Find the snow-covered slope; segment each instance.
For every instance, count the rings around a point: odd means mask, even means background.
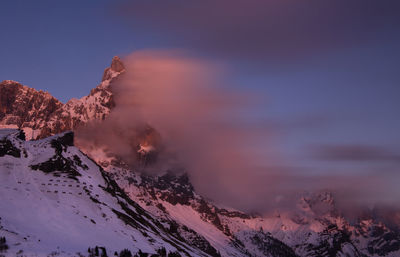
[[[128,249],[133,253],[141,252],[154,254],[161,249],[165,248],[166,252],[178,252],[183,256],[208,256],[206,253],[170,233],[170,227],[160,222],[133,201],[129,199],[113,180],[95,163],[73,146],[73,132],[68,132],[38,141],[24,141],[24,134],[18,130],[6,129],[0,131],[0,238],[5,238],[6,249],[0,248],[0,256],[57,256],[69,256],[88,255],[88,248],[104,247],[109,256],[124,249]]]
[[[5,129],[0,132],[0,256],[47,256],[52,254],[62,256],[90,256],[86,249],[104,248],[108,256],[127,248],[134,253],[145,252],[162,255],[162,248],[169,252],[178,252],[183,256],[358,256],[399,256],[400,237],[398,231],[372,218],[360,219],[357,223],[351,224],[335,212],[332,196],[328,193],[312,194],[301,199],[295,213],[277,213],[273,216],[250,215],[230,209],[221,208],[196,193],[187,176],[168,173],[154,177],[139,174],[125,168],[109,165],[105,171],[73,145],[73,133],[69,132],[36,141],[24,141],[24,135],[20,130]],[[327,210],[323,213],[316,213],[322,209]]]
[[[372,209],[369,214],[351,222],[341,215],[336,208],[332,194],[328,192],[311,193],[299,199],[298,206],[289,212],[277,212],[273,215],[246,214],[232,209],[226,209],[219,207],[196,193],[186,174],[179,175],[167,173],[155,177],[137,174],[128,169],[110,165],[105,168],[132,199],[161,220],[168,220],[176,223],[177,231],[182,231],[184,227],[188,227],[204,237],[215,248],[224,256],[394,256],[400,256],[400,234],[397,227],[385,222]]]

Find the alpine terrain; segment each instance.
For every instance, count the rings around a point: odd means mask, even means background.
[[[0,84],[0,256],[269,256],[274,257],[285,256],[400,256],[400,230],[393,217],[399,217],[400,213],[391,213],[391,220],[380,210],[366,210],[363,215],[351,220],[342,215],[335,204],[335,199],[329,191],[306,193],[299,200],[293,211],[276,212],[272,215],[251,214],[218,205],[197,193],[186,173],[160,171],[158,175],[147,175],[126,164],[117,156],[100,147],[87,147],[80,149],[74,145],[74,131],[92,121],[100,121],[106,119],[116,105],[112,86],[125,71],[124,64],[118,57],[114,57],[110,67],[105,70],[101,83],[82,99],[72,99],[64,104],[46,92],[36,90],[7,79]],[[151,139],[157,134],[156,129],[148,127],[144,137],[137,140],[137,160],[143,165],[149,165],[158,148]]]

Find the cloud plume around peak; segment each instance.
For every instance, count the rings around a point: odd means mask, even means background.
[[[398,194],[396,189],[389,184],[386,176],[377,174],[344,176],[339,174],[334,174],[314,176],[303,169],[284,166],[289,163],[276,152],[275,131],[271,128],[254,124],[254,120],[249,122],[248,117],[260,99],[253,95],[234,91],[225,78],[229,73],[228,69],[211,62],[189,56],[177,51],[157,51],[150,50],[135,52],[123,60],[127,71],[112,86],[116,105],[106,120],[92,124],[78,131],[78,140],[93,142],[106,147],[112,152],[137,169],[150,173],[161,172],[168,170],[187,172],[197,192],[218,202],[244,210],[266,211],[277,205],[290,208],[294,206],[301,192],[308,191],[329,190],[338,196],[343,205],[350,206],[355,203],[364,204],[381,201],[392,203]],[[155,149],[156,155],[155,161],[144,168],[137,165],[140,160],[139,145],[144,149]],[[371,185],[376,185],[375,190],[371,190]]]
[[[158,151],[157,162],[145,169],[145,172],[164,171],[168,169],[184,169],[189,175],[196,189],[203,194],[218,201],[232,203],[238,199],[244,204],[240,207],[252,207],[256,195],[266,195],[271,187],[266,186],[269,182],[257,167],[274,159],[273,154],[260,154],[258,149],[263,148],[263,153],[267,153],[270,148],[269,133],[247,125],[245,114],[258,99],[252,95],[227,89],[227,82],[224,77],[228,71],[222,66],[196,58],[190,57],[178,51],[138,51],[123,59],[127,71],[120,80],[112,85],[116,105],[106,120],[78,130],[77,137],[83,140],[95,141],[99,144],[106,145],[109,150],[124,159],[125,162],[135,165],[138,145],[146,128],[154,128],[158,138],[154,144]],[[265,198],[256,204],[264,205]]]

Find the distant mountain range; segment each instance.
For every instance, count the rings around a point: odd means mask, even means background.
[[[118,57],[114,57],[110,67],[105,70],[101,83],[82,99],[72,99],[64,104],[48,93],[29,88],[17,82],[7,80],[0,83],[0,164],[0,256],[131,256],[190,256],[400,256],[400,232],[397,224],[385,221],[375,211],[366,211],[363,216],[351,221],[341,215],[330,192],[314,192],[300,198],[292,211],[276,212],[272,215],[249,214],[226,207],[221,207],[197,193],[187,174],[162,171],[156,176],[146,175],[125,164],[116,156],[99,147],[79,149],[74,145],[74,135],[73,131],[91,121],[106,119],[116,105],[114,98],[113,85],[125,71],[124,65]],[[138,145],[138,154],[144,156],[151,154],[152,148]],[[392,213],[392,217],[399,217],[399,213]]]

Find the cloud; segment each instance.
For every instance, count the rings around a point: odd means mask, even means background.
[[[395,32],[400,24],[398,13],[400,6],[399,1],[391,0],[386,1],[364,0],[329,0],[325,1],[313,0],[306,1],[290,0],[268,0],[264,1],[248,0],[217,0],[190,1],[172,0],[170,1],[136,1],[119,5],[117,14],[132,26],[133,30],[145,30],[155,37],[161,36],[171,46],[184,48],[201,52],[218,57],[244,61],[254,64],[270,62],[276,65],[280,62],[293,61],[299,58],[309,58],[313,55],[339,48],[348,48],[379,39],[392,38],[400,38]]]
[[[343,145],[327,145],[315,147],[313,151],[314,155],[317,159],[323,160],[336,161],[346,161],[369,162],[385,161],[396,162],[400,162],[400,153],[397,153],[384,148],[370,145],[358,145],[347,144]]]
[[[303,1],[293,0],[216,0],[190,1],[173,0],[169,1],[135,1],[118,5],[116,15],[132,26],[132,33],[142,32],[157,46],[189,50],[191,57],[169,51],[165,52],[149,51],[134,54],[127,58],[130,73],[116,89],[121,95],[118,101],[126,103],[119,108],[121,115],[114,113],[109,118],[136,124],[149,124],[159,132],[163,146],[160,163],[181,163],[188,172],[198,191],[215,200],[239,208],[265,210],[277,204],[290,206],[301,191],[330,190],[336,194],[344,207],[375,202],[386,202],[395,203],[399,193],[392,181],[397,175],[382,173],[350,172],[346,175],[334,173],[314,175],[312,167],[287,167],[294,163],[277,154],[276,136],[289,130],[306,131],[329,126],[332,120],[323,115],[273,122],[266,120],[249,124],[237,116],[253,98],[246,94],[238,94],[219,86],[228,84],[223,78],[225,70],[211,61],[205,61],[195,56],[202,56],[209,60],[228,61],[242,75],[252,71],[270,71],[287,71],[279,65],[288,64],[302,68],[299,62],[308,61],[322,54],[330,54],[372,43],[393,42],[400,39],[396,30],[400,25],[398,14],[400,1],[352,0]],[[318,148],[313,156],[319,159],[365,161],[394,161],[397,157],[384,150],[353,146],[346,149]],[[132,133],[133,129],[118,134]]]
[[[219,203],[245,210],[268,211],[278,206],[282,208],[292,208],[302,192],[328,190],[334,193],[343,206],[381,202],[396,202],[399,194],[397,185],[391,184],[395,177],[384,174],[351,174],[344,176],[339,174],[319,175],[312,174],[307,168],[288,167],[288,161],[276,152],[277,146],[274,138],[281,126],[267,126],[249,122],[244,119],[257,105],[258,99],[250,94],[233,91],[224,77],[229,74],[225,68],[214,63],[190,56],[176,50],[161,51],[150,50],[135,52],[124,59],[126,72],[122,78],[112,85],[116,106],[104,121],[94,123],[77,131],[78,145],[86,142],[105,147],[128,163],[136,170],[149,173],[162,172],[168,170],[179,172],[186,171],[197,192]],[[144,168],[139,165],[138,145],[150,145],[156,149],[155,161]],[[386,159],[389,155],[371,150],[348,150],[344,158],[371,158]],[[326,119],[311,117],[283,126],[307,128],[326,123]],[[341,153],[340,149],[333,154]]]
[[[178,51],[160,51],[150,50],[135,52],[124,59],[126,72],[122,78],[112,86],[116,105],[106,120],[92,124],[77,131],[77,140],[82,145],[85,141],[94,142],[98,145],[106,146],[112,153],[116,154],[136,169],[143,169],[138,166],[137,147],[143,140],[143,131],[149,127],[154,128],[159,138],[156,143],[152,143],[158,151],[156,162],[141,171],[151,173],[169,170],[176,171],[184,170],[188,173],[195,187],[200,193],[217,201],[237,205],[238,198],[243,204],[239,204],[241,208],[268,204],[266,198],[256,198],[257,195],[268,195],[272,186],[265,187],[270,183],[266,178],[265,172],[261,173],[256,168],[262,162],[273,161],[272,153],[261,158],[255,148],[263,143],[263,152],[267,153],[272,142],[268,145],[268,131],[262,131],[252,126],[245,126],[242,118],[239,114],[257,99],[248,94],[227,90],[223,76],[226,72],[222,66],[196,58],[189,57]]]

